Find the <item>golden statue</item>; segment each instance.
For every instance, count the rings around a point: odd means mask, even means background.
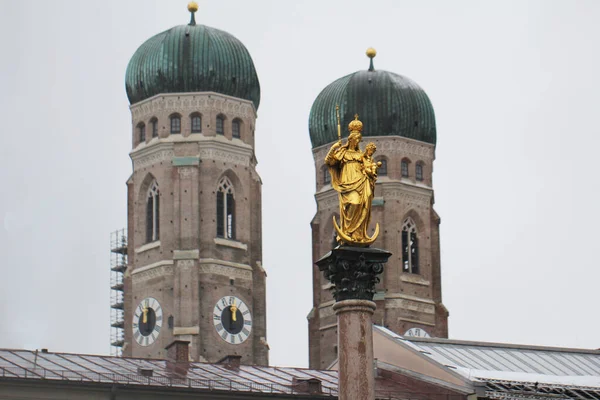
[[[379,233],[379,225],[377,224],[373,235],[369,236],[367,232],[371,217],[371,207],[377,175],[377,168],[382,165],[373,161],[372,156],[376,149],[375,143],[369,143],[366,147],[365,152],[361,151],[359,145],[362,139],[362,122],[358,120],[358,114],[348,127],[350,132],[346,144],[342,145],[339,117],[339,107],[336,107],[338,118],[338,142],[333,144],[325,158],[325,162],[329,169],[332,186],[339,194],[341,228],[334,215],[333,221],[339,243],[355,246],[367,247],[375,241]]]

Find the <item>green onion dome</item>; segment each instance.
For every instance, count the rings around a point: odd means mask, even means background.
[[[374,49],[368,49],[367,54],[371,60],[369,70],[359,71],[338,79],[323,89],[312,105],[309,118],[309,132],[313,148],[337,141],[337,122],[335,110],[336,105],[340,106],[342,137],[348,136],[346,126],[357,113],[364,126],[362,136],[401,136],[436,145],[436,127],[433,107],[425,91],[409,78],[388,71],[374,70],[373,59],[376,53]]]
[[[247,49],[239,40],[229,33],[203,25],[197,25],[194,16],[196,8],[189,8],[192,13],[190,24],[177,26],[152,37],[139,47],[129,62],[126,73],[126,91],[131,105],[161,93],[215,92],[252,101],[258,110],[260,100],[260,87],[253,61]]]

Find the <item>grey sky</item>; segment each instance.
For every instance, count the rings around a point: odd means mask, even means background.
[[[311,237],[309,223],[315,213],[313,161],[307,127],[308,115],[313,99],[331,81],[369,65],[363,51],[371,45],[379,51],[374,66],[410,77],[426,90],[436,110],[438,133],[434,179],[436,209],[441,217],[443,299],[450,312],[449,329],[451,338],[575,347],[600,348],[597,307],[600,302],[597,250],[600,193],[597,154],[600,142],[596,113],[600,102],[600,25],[600,3],[596,1],[250,1],[201,1],[197,21],[232,33],[246,45],[254,60],[261,84],[262,97],[256,131],[259,171],[263,180],[263,256],[268,275],[268,338],[272,364],[307,366],[307,315],[311,307]],[[51,351],[109,353],[109,232],[126,225],[126,180],[130,174],[131,122],[123,80],[130,56],[148,37],[189,20],[185,1],[2,1],[0,19],[0,90],[1,140],[0,253],[3,259],[0,292],[0,347],[29,348],[48,347]]]

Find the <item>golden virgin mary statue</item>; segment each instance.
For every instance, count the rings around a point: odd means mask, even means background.
[[[337,242],[349,245],[367,247],[375,241],[379,233],[379,225],[377,224],[373,236],[368,236],[368,228],[371,217],[371,207],[377,175],[377,168],[382,164],[373,162],[372,156],[377,147],[372,143],[368,143],[364,153],[360,149],[359,144],[362,140],[362,122],[358,120],[358,114],[348,127],[350,132],[346,144],[342,144],[341,139],[332,145],[324,160],[330,171],[332,187],[339,193],[340,215],[340,224],[339,226],[334,215],[333,219],[334,227],[337,233]],[[338,121],[338,134],[340,129]]]

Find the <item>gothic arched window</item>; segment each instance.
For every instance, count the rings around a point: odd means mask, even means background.
[[[239,138],[241,137],[240,133],[241,123],[240,125],[240,120],[236,119],[232,121],[232,137],[235,138]]]
[[[201,117],[200,115],[196,113],[191,116],[191,133],[201,133],[202,129],[201,128]]]
[[[222,135],[224,135],[224,117],[220,115],[216,117],[216,133]]]
[[[149,122],[151,123],[152,133],[152,138],[158,137],[158,120],[155,118],[154,118]]]
[[[159,227],[160,205],[159,194],[160,194],[157,182],[155,180],[150,186],[147,194],[146,209],[146,242],[149,243],[154,241],[159,240]]]
[[[423,165],[421,162],[417,162],[415,172],[416,172],[415,177],[416,175],[416,180],[421,181],[423,181]]]
[[[146,136],[145,125],[144,123],[140,123],[138,124],[139,142],[142,143],[146,141]]]
[[[418,274],[419,272],[418,242],[416,225],[411,218],[407,218],[404,222],[402,228],[402,250],[403,272]]]
[[[181,133],[181,117],[178,115],[172,115],[170,118],[170,130],[171,134],[177,134]]]
[[[408,177],[409,175],[408,165],[409,161],[405,159],[401,161],[401,176],[404,177]]]
[[[232,182],[226,177],[224,177],[219,181],[217,193],[217,237],[235,240],[235,200]]]

